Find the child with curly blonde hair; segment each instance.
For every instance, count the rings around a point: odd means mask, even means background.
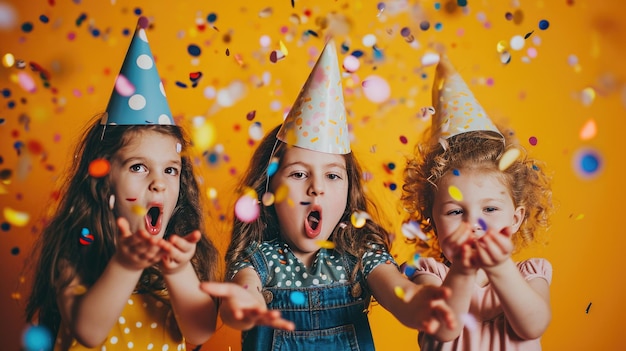
[[[408,161],[405,171],[402,201],[412,220],[419,224],[424,234],[436,237],[435,250],[440,250],[442,260],[431,258],[419,258],[410,277],[416,284],[432,284],[451,288],[452,294],[446,300],[460,322],[453,328],[442,327],[434,334],[420,333],[418,341],[421,350],[541,350],[540,338],[548,326],[551,319],[549,288],[552,276],[552,265],[544,258],[532,258],[515,263],[511,255],[539,239],[540,230],[546,228],[552,207],[550,181],[540,162],[527,156],[510,131],[500,130],[493,124],[448,60],[443,56],[438,64],[433,92],[434,115],[431,133],[426,142],[417,146],[415,156]]]

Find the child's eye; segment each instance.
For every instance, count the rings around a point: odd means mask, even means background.
[[[290,174],[290,177],[292,177],[296,179],[302,179],[306,177],[305,173],[303,172],[294,172]]]
[[[333,180],[342,179],[340,175],[338,174],[332,174],[332,173],[327,175],[328,179]]]
[[[147,170],[146,166],[142,164],[135,164],[130,166],[130,170],[133,172],[146,172]]]
[[[447,212],[446,215],[459,215],[463,213],[463,211],[459,209],[460,210],[452,210]]]
[[[176,176],[180,174],[180,170],[174,167],[169,167],[165,169],[165,173],[168,174],[170,174]]]
[[[483,211],[488,213],[493,212],[499,210],[495,207],[485,207]]]

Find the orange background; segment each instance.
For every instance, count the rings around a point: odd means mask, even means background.
[[[405,158],[428,124],[417,116],[420,107],[429,105],[433,66],[421,67],[421,57],[441,45],[493,119],[509,121],[531,154],[546,161],[554,176],[554,196],[558,206],[549,235],[549,244],[523,253],[548,257],[554,268],[552,291],[553,320],[543,339],[544,349],[615,349],[622,339],[626,291],[620,277],[625,234],[615,215],[620,216],[626,192],[618,179],[623,147],[617,145],[624,136],[626,27],[622,2],[605,0],[503,1],[470,0],[465,8],[458,7],[456,1],[383,1],[384,9],[374,1],[267,1],[69,1],[0,1],[0,56],[10,53],[27,65],[22,69],[6,64],[0,66],[0,225],[0,308],[0,339],[4,350],[18,350],[25,325],[22,314],[29,281],[22,276],[21,270],[41,227],[41,217],[52,198],[57,179],[70,159],[71,148],[84,124],[94,115],[104,110],[130,39],[123,29],[133,30],[139,13],[150,18],[152,25],[147,34],[174,114],[184,126],[197,116],[202,116],[215,128],[215,138],[203,137],[195,142],[212,142],[197,159],[204,186],[217,191],[210,208],[210,235],[223,251],[226,245],[237,177],[242,173],[257,142],[249,129],[258,122],[264,133],[280,122],[308,75],[328,33],[334,32],[341,59],[356,50],[363,51],[360,68],[344,77],[345,98],[353,136],[353,150],[373,177],[366,185],[398,233],[392,251],[401,262],[413,249],[403,243],[400,227],[403,217],[398,202]],[[379,306],[374,305],[369,313],[378,350],[417,349],[416,332],[404,327]],[[391,86],[391,96],[382,103],[371,102],[364,94],[360,82],[371,74],[382,76]],[[238,333],[223,326],[202,349],[221,350],[240,349]],[[522,50],[509,49],[512,58],[508,64],[501,63],[496,44],[530,33]],[[598,154],[601,169],[585,175],[578,168],[580,151]],[[25,226],[16,225],[5,213],[7,208],[26,213],[31,217]],[[288,55],[274,64],[269,60],[271,51],[281,49],[281,41]],[[375,36],[380,58],[361,40],[370,33]],[[27,92],[17,78],[20,73],[33,80],[36,90]],[[211,93],[229,88],[231,101],[218,101]],[[190,72],[202,72],[203,76],[195,88],[189,79]],[[186,49],[192,44],[201,48],[200,56],[191,56]],[[405,26],[412,32],[412,43],[400,34]],[[271,39],[268,48],[259,44],[263,34]],[[540,30],[539,20],[549,20],[549,29]],[[30,32],[22,30],[24,22],[33,24]],[[209,14],[218,15],[213,23],[208,23]],[[535,147],[528,140],[532,137],[538,138]],[[419,29],[423,20],[430,28]]]

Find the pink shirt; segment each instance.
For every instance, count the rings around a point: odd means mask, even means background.
[[[421,351],[481,351],[485,350],[494,351],[513,351],[517,350],[530,351],[541,351],[540,339],[525,340],[521,339],[510,329],[497,296],[489,283],[485,287],[476,286],[471,300],[469,314],[461,322],[466,325],[457,339],[447,342],[439,342],[430,335],[420,332],[418,338],[418,342]],[[517,263],[517,267],[526,281],[537,278],[545,279],[550,285],[552,277],[552,266],[547,260],[540,258],[533,258]],[[417,269],[413,276],[422,275],[433,275],[444,281],[449,269],[445,264],[438,262],[432,258],[420,258]]]

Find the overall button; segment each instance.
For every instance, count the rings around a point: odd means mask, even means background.
[[[361,296],[362,292],[362,289],[360,283],[357,283],[352,287],[351,292],[352,297],[356,298]]]
[[[263,290],[262,293],[263,296],[266,303],[267,304],[271,303],[273,299],[273,294],[272,292],[267,290]]]

